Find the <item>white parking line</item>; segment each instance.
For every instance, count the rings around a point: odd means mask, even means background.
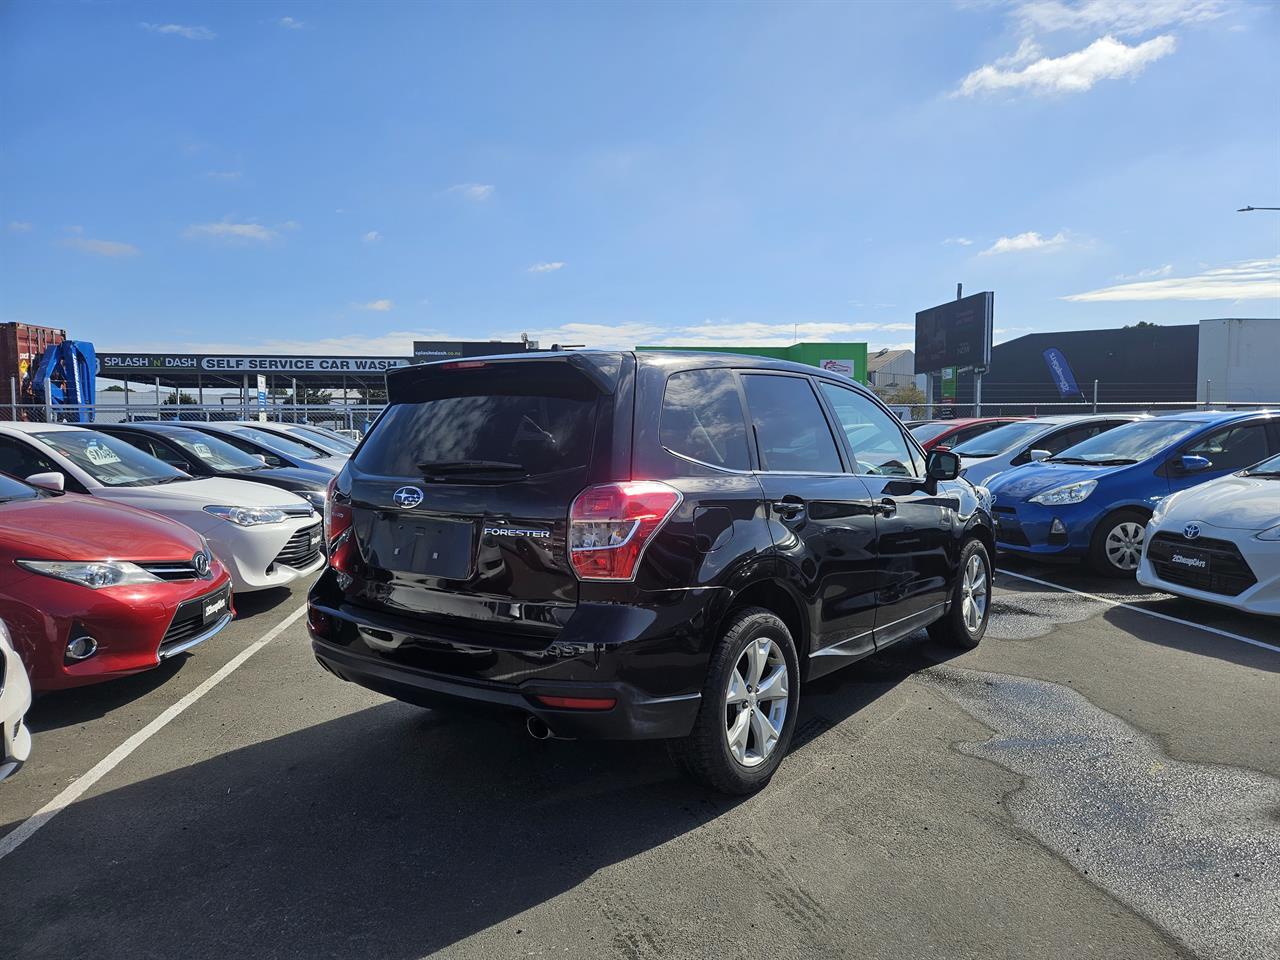
[[[1242,635],[1136,606],[1029,576],[1001,569],[996,577],[1005,576],[1012,577],[1070,593],[1112,606],[1120,607],[1140,614],[1194,628],[1274,652],[1280,653],[1280,647]]]
[[[306,612],[306,606],[302,605],[255,642],[248,646],[212,675],[129,738],[15,829],[0,839],[0,858],[6,856],[28,839],[60,812],[76,800],[144,743],[200,699],[262,648],[300,618]]]

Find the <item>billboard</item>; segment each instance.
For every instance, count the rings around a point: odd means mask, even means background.
[[[380,373],[410,363],[407,359],[387,357],[331,356],[280,356],[170,353],[113,353],[98,353],[98,376],[116,379],[177,373],[302,375],[315,373],[360,374]]]
[[[943,304],[917,313],[915,329],[915,373],[934,373],[946,367],[988,368],[990,364],[994,293],[987,291]]]

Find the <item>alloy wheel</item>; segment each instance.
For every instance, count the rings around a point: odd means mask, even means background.
[[[972,634],[976,633],[980,627],[986,614],[989,598],[988,574],[985,560],[977,553],[973,553],[966,565],[961,584],[961,610],[966,629]]]
[[[1106,538],[1104,546],[1108,561],[1116,568],[1127,572],[1136,570],[1140,561],[1145,535],[1145,525],[1131,521],[1125,521],[1112,528]]]
[[[732,756],[741,766],[754,767],[764,762],[771,756],[781,737],[789,701],[789,681],[787,665],[780,646],[767,636],[751,640],[730,672],[726,688],[725,711],[725,736]]]

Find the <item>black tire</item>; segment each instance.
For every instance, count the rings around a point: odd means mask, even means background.
[[[1116,579],[1134,579],[1136,575],[1137,559],[1141,552],[1142,541],[1145,537],[1145,527],[1149,520],[1149,515],[1139,510],[1131,509],[1122,509],[1109,514],[1099,522],[1091,540],[1088,558],[1089,565],[1094,572],[1106,577]],[[1126,526],[1130,534],[1135,523],[1141,530],[1141,536],[1137,544],[1137,557],[1129,549],[1116,553],[1120,548],[1109,543],[1109,539],[1114,535],[1126,543],[1128,539],[1122,531]],[[1124,558],[1133,558],[1131,567],[1127,559],[1122,563],[1115,562],[1117,556]]]
[[[934,641],[957,649],[973,649],[980,643],[990,620],[993,568],[987,548],[979,539],[971,539],[965,544],[960,553],[955,583],[952,588],[950,608],[944,616],[927,627],[928,633]],[[966,584],[976,565],[980,575],[980,595],[976,592],[971,596]],[[975,611],[980,613],[975,619],[971,614]],[[972,604],[966,604],[966,599],[972,599]]]
[[[785,624],[772,612],[757,606],[733,612],[723,633],[712,652],[703,689],[699,712],[690,736],[668,742],[669,751],[677,767],[684,773],[703,784],[726,794],[743,795],[758,791],[768,783],[786,753],[794,732],[799,698],[799,668],[794,642]],[[785,708],[779,735],[765,756],[750,765],[749,739],[759,740],[752,726],[742,743],[746,761],[736,759],[729,743],[729,710],[756,710],[756,700],[733,707],[728,702],[731,673],[739,669],[751,644],[762,639],[771,641],[779,654],[785,667],[787,684]]]

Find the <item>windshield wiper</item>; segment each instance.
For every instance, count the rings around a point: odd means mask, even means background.
[[[447,461],[425,461],[417,463],[417,468],[427,474],[440,475],[480,472],[484,473],[505,472],[526,472],[523,465],[504,461],[484,460],[449,460]]]

